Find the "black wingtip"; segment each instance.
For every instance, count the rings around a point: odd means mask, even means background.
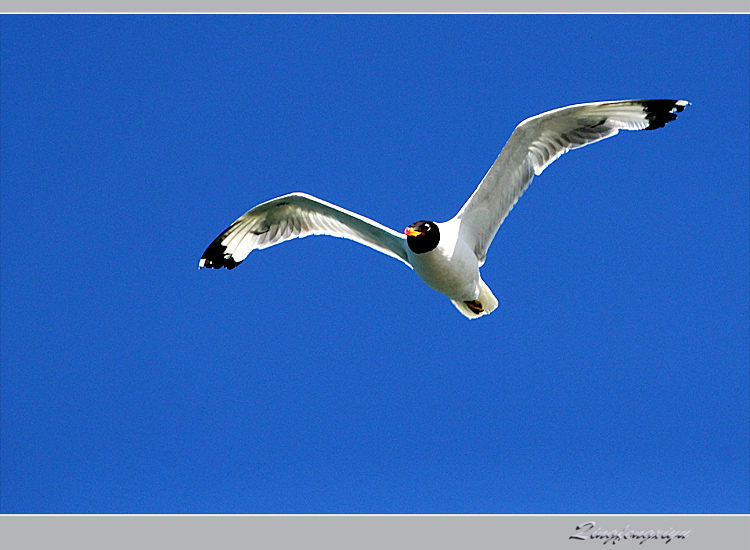
[[[219,269],[223,267],[231,270],[241,263],[234,260],[230,255],[226,253],[227,247],[223,246],[218,238],[211,243],[204,253],[199,263],[199,268],[210,268]]]
[[[691,104],[683,100],[647,100],[642,102],[649,125],[644,130],[653,130],[664,127],[668,123],[676,119],[678,113],[682,112],[686,106]]]

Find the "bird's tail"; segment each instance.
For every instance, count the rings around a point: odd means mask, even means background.
[[[490,289],[480,277],[479,282],[480,293],[476,300],[469,301],[451,300],[457,309],[465,316],[471,320],[490,313],[496,309],[498,305],[498,301]]]

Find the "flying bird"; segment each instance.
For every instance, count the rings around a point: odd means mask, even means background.
[[[199,268],[236,268],[254,249],[262,249],[291,239],[315,235],[326,235],[350,239],[396,258],[412,268],[427,285],[448,297],[461,313],[471,319],[491,313],[499,302],[482,278],[479,269],[484,263],[488,249],[501,224],[534,177],[540,175],[548,165],[568,151],[615,135],[620,130],[652,130],[661,128],[673,120],[690,102],[682,100],[628,100],[579,104],[552,110],[524,120],[517,126],[496,160],[468,200],[453,218],[445,222],[417,221],[400,233],[358,214],[304,193],[291,193],[259,204],[237,219],[209,245],[199,262]]]

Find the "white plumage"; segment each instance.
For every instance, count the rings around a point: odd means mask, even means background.
[[[590,103],[563,107],[529,118],[518,125],[498,157],[475,191],[453,219],[443,222],[416,222],[400,233],[365,217],[304,193],[291,193],[263,203],[249,210],[213,241],[201,258],[199,267],[225,268],[232,269],[242,262],[252,250],[265,248],[291,239],[313,235],[326,235],[350,239],[396,258],[413,268],[426,284],[447,296],[465,317],[474,318],[491,313],[497,306],[497,300],[480,276],[479,268],[484,264],[488,248],[503,221],[534,177],[565,152],[615,135],[620,130],[650,130],[663,127],[690,103],[683,100],[630,100]]]

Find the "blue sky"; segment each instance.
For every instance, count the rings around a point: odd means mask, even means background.
[[[3,16],[1,23],[1,322],[0,511],[19,513],[749,513],[750,416],[748,363],[749,109],[748,17],[686,16]],[[501,303],[493,314],[471,322],[401,263],[350,241],[313,236],[254,253],[234,271],[197,270],[204,248],[235,218],[262,201],[293,191],[305,191],[399,230],[419,219],[447,220],[460,209],[521,119],[575,102],[631,98],[685,98],[693,103],[675,122],[655,132],[627,132],[562,157],[533,182],[497,234],[481,273]]]

